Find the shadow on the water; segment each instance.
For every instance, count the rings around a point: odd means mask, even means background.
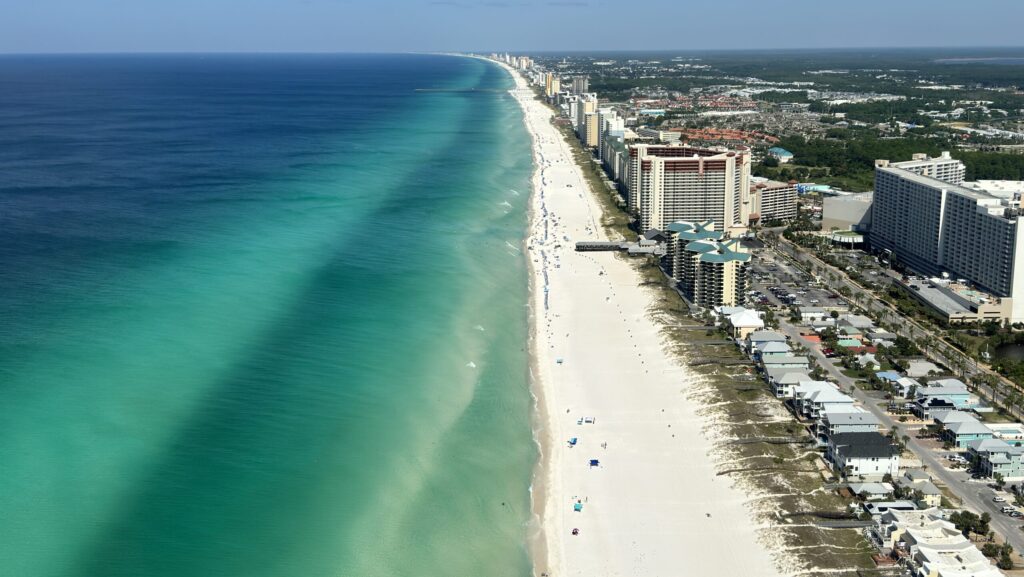
[[[440,93],[455,93],[459,94],[474,93],[487,93],[491,94],[498,93],[503,93],[507,91],[498,89],[478,88],[455,89],[437,88],[416,88],[413,92]]]

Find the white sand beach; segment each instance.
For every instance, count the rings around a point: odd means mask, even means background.
[[[704,436],[696,402],[687,399],[688,371],[663,350],[658,324],[647,315],[653,294],[639,286],[639,276],[629,263],[611,253],[575,253],[577,240],[607,240],[599,224],[601,208],[589,193],[567,143],[551,123],[552,111],[534,97],[523,77],[506,66],[517,82],[516,96],[525,111],[526,124],[534,140],[535,172],[527,256],[531,259],[532,348],[534,385],[540,411],[537,427],[543,455],[534,488],[535,509],[540,517],[543,536],[536,557],[536,575],[660,576],[737,574],[749,577],[778,575],[773,559],[758,540],[759,529],[743,502],[750,498],[732,486],[730,478],[717,476],[709,454],[713,441]]]

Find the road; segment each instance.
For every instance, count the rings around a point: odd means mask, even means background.
[[[999,512],[999,505],[990,500],[995,492],[980,482],[971,480],[966,472],[948,470],[931,449],[921,444],[913,435],[908,435],[907,448],[919,458],[931,476],[946,486],[963,501],[964,506],[978,513],[989,512],[992,517],[991,528],[1002,536],[1013,546],[1015,551],[1024,552],[1024,533],[1019,528],[1020,522]],[[799,329],[783,319],[779,319],[779,330],[790,338],[792,343],[798,343],[809,350],[809,354],[845,392],[853,391],[851,395],[876,417],[885,428],[890,430],[896,426],[901,431],[907,432],[905,425],[893,419],[891,415],[877,407],[878,400],[870,397],[867,393],[855,385],[854,380],[844,374],[813,344],[801,339]]]
[[[844,272],[826,263],[807,251],[802,250],[780,236],[778,241],[770,246],[776,253],[807,269],[812,265],[828,271],[838,279],[837,291],[841,286],[850,291],[851,300],[874,316],[877,321],[887,323],[896,334],[914,341],[929,358],[951,369],[971,384],[979,394],[991,401],[1002,397],[992,386],[979,383],[976,377],[983,375],[1000,383],[1003,388],[1018,388],[1015,384],[988,368],[979,364],[973,359],[957,350],[943,340],[942,335],[937,334],[902,314],[890,304],[878,298],[874,293],[851,280]],[[1018,420],[1024,420],[1024,411],[1017,407],[1010,407],[1011,414]]]

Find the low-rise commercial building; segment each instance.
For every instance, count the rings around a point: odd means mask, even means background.
[[[858,232],[866,232],[870,229],[873,192],[860,193],[831,196],[824,196],[822,206],[822,230],[827,231],[837,230],[842,231],[848,230]]]

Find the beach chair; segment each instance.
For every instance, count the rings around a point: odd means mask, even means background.
[[[599,460],[597,459],[591,459],[589,462],[589,466],[592,467],[599,467],[600,465]]]

